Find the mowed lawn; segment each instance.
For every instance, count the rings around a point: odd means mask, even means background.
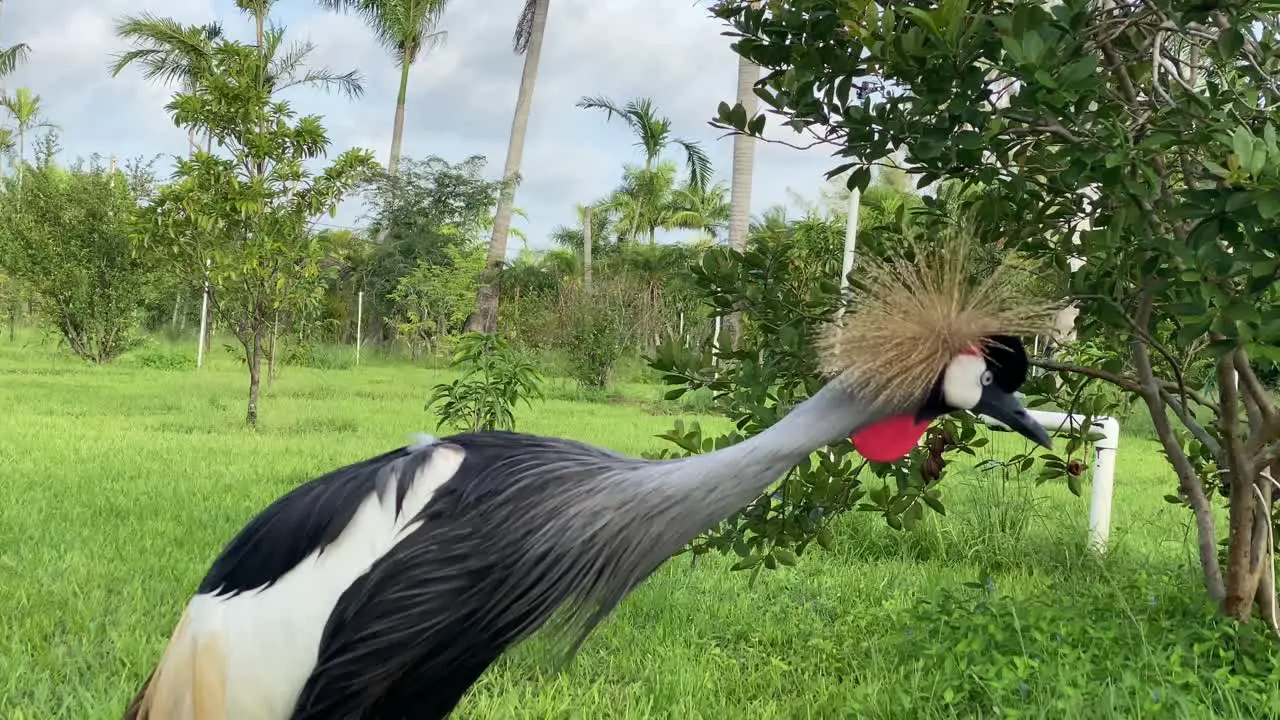
[[[753,585],[746,574],[726,572],[731,559],[677,557],[629,597],[562,674],[549,668],[536,641],[517,649],[485,676],[455,715],[460,718],[635,718],[706,719],[999,717],[1262,717],[1258,704],[1244,706],[1185,679],[1218,672],[1167,628],[1202,610],[1186,512],[1163,501],[1174,482],[1150,439],[1125,437],[1118,460],[1112,559],[1098,564],[1084,550],[1088,502],[1060,487],[957,468],[943,484],[947,517],[932,517],[915,533],[892,532],[876,514],[852,513],[840,521],[836,550],[807,552],[798,567],[763,573]],[[389,362],[329,371],[290,367],[264,393],[260,431],[241,428],[246,373],[216,345],[211,365],[202,371],[147,368],[140,353],[108,368],[85,367],[30,335],[15,346],[0,337],[0,719],[117,718],[156,659],[189,594],[221,547],[250,517],[277,496],[317,474],[402,444],[411,433],[436,431],[422,402],[444,373]],[[661,388],[629,384],[624,401],[586,403],[554,397],[518,411],[519,430],[577,438],[632,454],[660,448],[676,414],[653,409]],[[998,433],[989,453],[1008,456],[1026,444]],[[953,595],[960,606],[927,604]]]

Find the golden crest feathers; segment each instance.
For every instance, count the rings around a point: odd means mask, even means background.
[[[1012,280],[1009,264],[1001,263],[987,278],[974,279],[970,239],[958,238],[934,244],[909,243],[886,259],[860,256],[851,281],[851,298],[845,314],[825,327],[818,341],[821,370],[849,389],[878,402],[897,404],[919,403],[953,357],[976,345],[989,342],[992,335],[1024,336],[1050,333],[1057,304],[1026,297],[1025,290]]]

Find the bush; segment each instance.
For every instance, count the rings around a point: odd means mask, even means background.
[[[152,263],[132,248],[127,222],[137,205],[136,184],[123,172],[106,169],[96,157],[86,168],[82,163],[64,169],[48,163],[26,168],[20,191],[15,178],[5,178],[0,185],[0,213],[6,220],[0,231],[0,261],[7,275],[37,296],[42,318],[59,333],[74,354],[93,363],[107,363],[139,345],[142,310],[155,284]],[[10,293],[10,313],[17,298]]]
[[[640,291],[624,278],[612,278],[594,287],[591,293],[580,291],[567,297],[562,317],[567,324],[561,337],[561,344],[566,353],[570,376],[586,388],[603,389],[608,385],[617,365],[633,344],[634,325],[631,319],[631,306]]]
[[[437,384],[426,405],[428,410],[439,404],[437,412],[441,424],[469,431],[492,430],[515,430],[513,407],[522,400],[528,407],[530,397],[540,397],[540,375],[531,359],[499,336],[480,333],[467,333],[458,340],[451,366],[463,371],[463,376],[452,382]]]
[[[139,350],[132,355],[130,359],[139,366],[150,369],[167,371],[188,370],[196,369],[195,353],[168,347],[151,347]]]

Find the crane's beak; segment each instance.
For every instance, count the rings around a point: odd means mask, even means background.
[[[984,415],[999,422],[1010,429],[1048,449],[1053,449],[1052,441],[1046,430],[1033,419],[1014,394],[1005,392],[990,384],[979,402],[973,409],[974,413]]]

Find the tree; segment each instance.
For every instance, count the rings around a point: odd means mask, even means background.
[[[0,107],[7,111],[14,121],[16,126],[18,158],[17,165],[18,193],[21,194],[22,183],[26,161],[26,142],[32,131],[38,128],[52,128],[56,126],[42,118],[41,97],[26,87],[19,87],[11,94],[6,94],[0,98]]]
[[[403,277],[422,265],[450,265],[450,249],[480,241],[491,227],[493,210],[504,186],[503,182],[484,178],[485,158],[477,154],[455,164],[433,155],[421,161],[406,157],[397,175],[379,174],[362,190],[372,235],[380,239],[371,250],[370,260],[360,286],[366,293],[366,301],[374,302],[366,316],[375,318],[396,316],[396,309],[382,305]]]
[[[550,0],[525,0],[513,39],[514,52],[525,56],[502,178],[506,186],[496,209],[486,263],[486,276],[477,289],[475,310],[467,320],[466,330],[490,333],[497,328],[500,277],[505,261],[516,189],[545,29]]]
[[[282,29],[268,30],[263,48],[226,40],[216,41],[208,71],[195,74],[190,92],[179,92],[167,106],[177,126],[207,132],[218,139],[227,157],[200,150],[190,158],[177,158],[174,180],[140,211],[137,233],[142,246],[166,253],[179,273],[209,278],[211,305],[223,325],[231,329],[241,343],[250,376],[246,423],[257,424],[262,359],[268,330],[280,310],[319,301],[324,290],[319,278],[328,250],[310,228],[318,216],[336,211],[337,204],[377,168],[370,151],[349,149],[317,175],[303,165],[324,155],[330,143],[318,116],[298,117],[288,102],[276,98],[281,78],[274,70],[286,62],[273,55],[281,48]]]
[[[1277,358],[1280,318],[1274,283],[1280,264],[1280,148],[1274,109],[1280,99],[1277,13],[1264,3],[1188,4],[1158,0],[1137,4],[1067,0],[1050,8],[1028,0],[878,6],[866,0],[793,0],[754,9],[746,0],[722,0],[715,11],[741,35],[736,49],[767,69],[759,95],[790,125],[810,133],[850,162],[832,173],[854,168],[850,182],[865,187],[869,168],[900,146],[919,186],[945,178],[981,188],[972,204],[974,232],[1058,271],[1063,291],[1080,306],[1079,347],[1040,366],[1112,385],[1145,405],[1179,486],[1170,501],[1189,506],[1195,520],[1207,594],[1232,618],[1249,619],[1255,605],[1272,628],[1277,626],[1274,570],[1271,549],[1273,483],[1280,475],[1280,412],[1258,378],[1259,367]],[[1222,558],[1210,498],[1215,491],[1227,500],[1229,525]],[[719,119],[724,125],[757,135],[765,120],[732,110]],[[880,102],[848,100],[853,80],[875,76]],[[1062,457],[1046,454],[1044,473],[1061,475]],[[1087,416],[1107,409],[1100,400],[1079,410]],[[1072,256],[1086,263],[1070,273]]]
[[[715,242],[719,240],[721,234],[731,225],[732,211],[729,188],[718,182],[701,188],[691,185],[686,185],[675,190],[670,201],[672,209],[669,222],[671,227],[698,231],[705,239]]]
[[[65,169],[43,161],[28,174],[20,196],[14,179],[8,179],[0,200],[0,210],[7,219],[0,231],[0,258],[6,272],[36,294],[43,315],[77,356],[94,363],[107,363],[137,344],[140,310],[149,293],[154,274],[152,259],[131,251],[129,225],[139,199],[145,198],[151,184],[149,166],[134,165],[131,177],[113,167],[107,169],[95,155],[86,169],[82,162]]]
[[[426,348],[437,348],[442,340],[459,329],[467,316],[478,279],[484,268],[484,247],[473,242],[462,245],[454,245],[446,249],[448,264],[439,264],[420,261],[414,271],[401,278],[388,298],[398,305],[397,335],[410,346],[413,358],[417,360]]]
[[[658,188],[649,187],[671,182],[653,176],[662,169],[659,161],[663,152],[675,144],[684,151],[689,186],[699,191],[709,184],[712,170],[710,159],[698,142],[672,136],[671,119],[660,114],[650,98],[634,99],[621,106],[607,97],[584,97],[576,106],[580,108],[604,111],[608,120],[619,119],[636,135],[636,145],[642,149],[644,167],[641,171],[628,173],[628,182],[638,190],[631,195],[639,202],[635,215],[643,220],[632,225],[632,240],[637,239],[641,231],[647,232],[650,243],[654,243],[658,220],[664,209]]]
[[[446,38],[445,32],[435,30],[448,0],[316,0],[321,7],[334,11],[355,11],[373,31],[377,39],[392,55],[400,69],[400,74],[388,166],[389,174],[396,175],[399,166],[404,125],[408,81],[411,67],[423,51],[429,52]]]

